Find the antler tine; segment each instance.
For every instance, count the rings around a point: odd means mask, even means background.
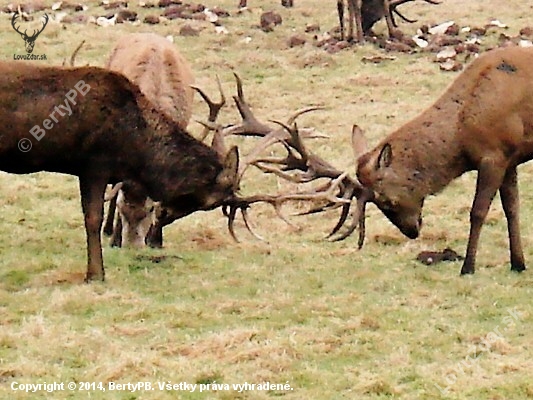
[[[75,59],[78,53],[84,44],[85,42],[85,40],[82,40],[80,44],[77,47],[72,54],[70,58],[70,67],[74,67],[75,65]]]
[[[194,90],[197,91],[199,94],[207,104],[209,108],[209,113],[208,122],[215,122],[221,109],[226,103],[226,98],[221,85],[220,79],[217,74],[216,78],[217,84],[219,91],[221,100],[219,102],[215,102],[200,88],[194,85],[189,86]]]
[[[233,238],[235,242],[239,243],[239,241],[235,233],[234,227],[234,223],[236,215],[237,209],[236,207],[230,206],[229,209],[229,213],[226,208],[224,206],[223,211],[224,215],[228,217],[228,229],[232,238]]]
[[[272,129],[266,125],[258,121],[244,97],[244,94],[242,81],[238,74],[234,72],[234,75],[236,80],[237,92],[237,96],[232,96],[243,121],[242,124],[229,128],[228,129],[227,134],[258,136],[264,136],[271,132]]]
[[[288,126],[292,125],[296,120],[298,117],[304,114],[314,111],[320,110],[324,110],[326,108],[322,106],[311,106],[296,111],[293,115],[288,118],[287,123]]]
[[[251,225],[248,218],[247,208],[241,208],[241,213],[243,217],[243,220],[245,224],[245,226],[250,233],[251,234],[256,238],[261,241],[267,242],[263,237],[257,234],[251,229]]]
[[[221,85],[220,79],[217,74],[216,79],[220,95],[220,101],[218,102],[213,101],[202,89],[193,85],[189,86],[198,93],[207,104],[209,108],[208,122],[216,122],[218,116],[220,111],[226,103],[226,98]],[[204,130],[200,136],[200,141],[205,140],[210,130],[216,130],[209,126],[199,121],[197,121],[204,126]]]
[[[350,209],[351,207],[351,203],[345,203],[347,204],[343,204],[343,208],[339,219],[336,225],[335,226],[330,232],[326,238],[331,238],[344,224],[349,214]],[[349,187],[345,192],[342,197],[351,201],[354,195],[354,187]]]
[[[352,222],[346,231],[342,234],[335,238],[330,240],[334,242],[337,241],[341,241],[350,236],[358,227],[359,231],[358,244],[358,249],[361,249],[363,247],[365,236],[366,231],[365,222],[365,216],[366,204],[371,200],[371,196],[370,192],[363,193],[359,198],[358,197],[356,211],[354,214]]]

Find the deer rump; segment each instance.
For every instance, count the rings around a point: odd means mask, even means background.
[[[192,114],[193,92],[191,86],[194,82],[193,74],[187,61],[170,41],[163,37],[152,33],[135,33],[124,36],[118,41],[109,58],[107,68],[120,73],[137,85],[145,96],[161,111],[173,119],[180,128],[186,129]],[[143,247],[146,243],[152,247],[163,247],[163,227],[181,216],[173,216],[169,210],[162,209],[160,204],[153,202],[135,181],[123,182],[124,187],[114,191],[116,197],[111,195],[107,218],[103,232],[111,236],[111,245],[119,247]],[[114,222],[115,208],[117,212],[116,221]]]
[[[87,280],[104,279],[100,231],[103,218],[104,191],[109,181],[136,180],[151,198],[162,203],[178,216],[198,210],[211,210],[233,198],[238,169],[238,152],[235,147],[230,150],[224,160],[214,151],[184,131],[169,117],[160,111],[140,92],[139,88],[118,73],[96,67],[66,68],[34,66],[28,63],[0,63],[0,119],[4,128],[0,133],[0,171],[23,174],[41,171],[58,172],[78,176],[87,237],[88,259]],[[71,113],[60,118],[55,115],[58,122],[50,127],[51,111],[65,103],[65,94],[81,83],[90,89],[70,103]],[[47,121],[49,126],[39,140],[33,140],[33,148],[28,152],[21,152],[18,143],[31,137],[29,133],[38,121]]]

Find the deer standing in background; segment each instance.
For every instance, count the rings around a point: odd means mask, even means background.
[[[403,4],[415,0],[346,0],[348,12],[348,20],[349,28],[347,37],[345,36],[344,17],[345,4],[344,0],[337,0],[337,8],[341,32],[341,39],[353,40],[354,36],[354,26],[356,33],[356,38],[358,42],[362,42],[364,36],[369,34],[374,24],[383,18],[385,18],[390,38],[394,37],[394,30],[397,26],[394,16],[395,14],[406,22],[412,23],[417,21],[408,19],[398,11],[397,7]],[[423,0],[431,4],[440,4],[435,0]]]
[[[508,227],[511,270],[522,271],[526,269],[519,231],[519,205],[516,166],[533,159],[533,48],[510,47],[487,52],[474,61],[430,108],[385,138],[371,151],[358,158],[357,176],[362,185],[374,193],[370,199],[403,234],[410,238],[418,237],[422,222],[422,209],[425,198],[442,190],[453,180],[468,171],[478,170],[475,196],[470,213],[470,231],[466,255],[460,274],[473,274],[481,229],[495,194],[499,192]]]
[[[180,128],[186,129],[192,114],[193,98],[193,90],[191,86],[195,81],[188,62],[180,53],[174,44],[162,36],[150,33],[134,33],[122,37],[114,47],[107,63],[107,68],[122,74],[139,86],[142,93],[160,110],[173,119]],[[116,197],[111,198],[107,220],[103,231],[108,234],[112,233],[111,245],[142,247],[146,240],[152,247],[162,247],[162,226],[155,223],[156,218],[155,213],[161,214],[160,205],[156,204],[142,192],[143,187],[131,181],[123,183]],[[115,202],[118,212],[117,219],[113,227]]]
[[[238,184],[238,152],[236,147],[232,148],[223,160],[215,151],[194,138],[176,124],[174,120],[155,107],[141,92],[137,86],[118,73],[97,67],[65,68],[40,66],[22,62],[0,63],[0,122],[4,128],[0,133],[0,170],[11,173],[24,174],[43,171],[64,173],[79,176],[81,199],[87,236],[88,262],[86,280],[104,279],[104,272],[100,231],[103,219],[104,192],[109,181],[133,180],[141,185],[149,196],[171,210],[177,218],[199,210],[208,210],[233,202]],[[32,149],[27,149],[30,135],[36,139]],[[74,89],[78,89],[77,98]]]

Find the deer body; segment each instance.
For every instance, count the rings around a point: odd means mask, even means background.
[[[223,164],[215,152],[179,128],[172,119],[159,111],[144,97],[137,87],[120,74],[95,67],[66,69],[54,67],[42,67],[19,63],[0,63],[0,120],[4,129],[0,132],[0,171],[21,174],[43,171],[71,174],[79,177],[82,206],[87,234],[88,250],[87,280],[104,278],[100,232],[103,216],[104,191],[108,182],[133,179],[141,184],[152,199],[160,201],[179,215],[186,215],[196,210],[216,207],[233,194],[238,160],[236,149],[230,152]],[[65,94],[81,81],[91,89],[83,97],[79,96],[71,107],[72,114],[59,120],[26,154],[16,147],[20,140],[29,138],[31,129],[49,117],[54,107],[65,102]]]
[[[121,73],[133,82],[138,85],[142,93],[160,110],[175,120],[179,127],[186,129],[192,114],[193,98],[193,90],[191,86],[194,82],[194,78],[188,62],[179,52],[174,44],[162,36],[150,33],[134,33],[122,37],[117,43],[112,52],[107,64],[107,68]],[[112,245],[130,247],[128,246],[143,247],[150,224],[154,221],[154,214],[145,204],[152,201],[143,196],[142,188],[132,182],[128,183],[129,190],[119,192],[121,201],[117,205],[118,217],[113,229],[114,206],[115,199],[111,200],[105,232],[113,231]],[[162,226],[158,223],[157,228],[161,242],[147,239],[157,247],[162,247]]]
[[[475,196],[470,215],[470,232],[466,255],[461,274],[474,273],[475,258],[481,228],[495,194],[499,190],[508,225],[512,270],[521,271],[525,268],[523,253],[520,241],[518,213],[519,213],[516,166],[533,158],[533,54],[533,50],[519,47],[494,50],[479,57],[459,76],[442,96],[429,109],[388,136],[372,150],[359,158],[357,174],[362,185],[374,191],[373,201],[399,230],[410,238],[416,238],[422,225],[421,211],[425,197],[439,192],[457,177],[470,170],[478,170]]]

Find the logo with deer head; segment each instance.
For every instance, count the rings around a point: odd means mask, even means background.
[[[32,34],[30,35],[27,34],[27,29],[22,33],[19,29],[16,24],[17,20],[20,16],[20,12],[17,12],[13,15],[11,23],[13,28],[16,32],[20,34],[25,43],[25,46],[27,53],[32,53],[37,38],[47,25],[49,17],[45,12],[44,16],[44,21],[41,29],[34,30]]]

